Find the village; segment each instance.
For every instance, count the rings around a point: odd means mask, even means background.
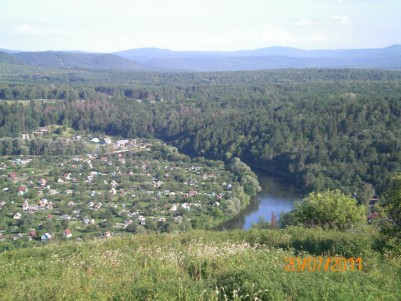
[[[78,139],[84,142],[85,149],[92,152],[70,156],[65,155],[49,157],[27,155],[13,156],[5,156],[0,159],[0,241],[20,241],[38,243],[54,240],[81,239],[92,237],[109,237],[127,232],[134,233],[158,233],[211,228],[228,219],[240,211],[242,205],[233,194],[237,193],[239,198],[243,190],[233,173],[229,172],[222,161],[208,161],[203,158],[193,159],[179,153],[176,148],[167,145],[158,140],[132,139],[115,140],[110,137],[75,137],[64,138],[67,145],[72,139]],[[23,137],[27,140],[33,138]]]

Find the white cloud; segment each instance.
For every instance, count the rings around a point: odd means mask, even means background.
[[[43,35],[43,32],[41,31],[37,28],[29,24],[23,23],[25,24],[20,24],[14,27],[13,32],[12,30],[13,34],[18,35],[25,35],[32,36]]]
[[[219,47],[224,46],[225,42],[221,37],[213,35],[209,35],[211,36],[206,36],[201,39],[202,44],[205,45],[213,47]]]
[[[46,37],[50,36],[55,37],[55,36],[60,38],[67,37],[75,37],[79,35],[75,34],[66,31],[54,30],[45,30],[39,29],[39,28],[29,24],[25,23],[22,24],[19,24],[15,26],[12,30],[12,34],[16,35],[31,36],[37,36]]]
[[[296,24],[296,26],[300,27],[311,26],[316,24],[317,23],[309,19],[303,19],[299,21]]]
[[[285,29],[276,27],[271,25],[265,25],[262,29],[258,30],[240,31],[237,32],[237,36],[238,40],[242,41],[251,42],[263,42],[271,44],[286,45],[296,40],[293,34],[289,31]]]
[[[351,21],[347,18],[349,17],[343,16],[333,16],[332,19],[336,22],[343,25],[347,25],[351,24]]]

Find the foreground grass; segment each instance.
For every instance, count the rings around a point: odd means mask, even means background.
[[[128,236],[82,242],[53,243],[37,248],[8,251],[0,254],[0,300],[365,300],[399,300],[401,293],[400,259],[386,259],[370,248],[371,237],[370,233],[354,234],[292,229],[285,231],[268,231],[200,232],[177,234]],[[319,253],[325,256],[343,255],[363,258],[363,269],[343,272],[285,272],[284,258],[294,256],[311,256],[301,250],[307,248],[314,257]]]

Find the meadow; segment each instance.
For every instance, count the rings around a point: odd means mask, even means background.
[[[374,243],[380,237],[373,229],[368,227],[355,233],[345,233],[293,227],[283,230],[260,230],[221,232],[199,231],[169,234],[127,235],[105,239],[95,239],[84,241],[52,242],[39,247],[6,251],[0,254],[0,300],[320,300],[398,300],[401,295],[401,258],[377,251]],[[357,269],[338,272],[331,270],[293,272],[285,270],[285,257],[309,257],[307,256],[340,257],[361,257],[363,261],[362,270]]]

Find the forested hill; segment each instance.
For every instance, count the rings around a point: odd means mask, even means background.
[[[289,70],[219,73],[120,73],[94,74],[92,81],[89,75],[76,73],[57,75],[55,79],[34,76],[22,83],[3,84],[0,89],[0,99],[59,99],[63,101],[53,102],[33,101],[26,103],[1,103],[0,108],[0,136],[18,137],[22,132],[30,132],[38,127],[56,123],[77,129],[126,137],[158,137],[177,146],[188,154],[229,161],[236,156],[257,168],[261,168],[290,175],[306,190],[316,190],[340,188],[344,191],[371,194],[372,186],[379,191],[390,174],[401,169],[401,72],[366,70],[346,70],[315,69],[311,70]],[[18,151],[17,141],[1,139],[0,150],[2,154]],[[69,81],[69,76],[82,80]]]
[[[0,51],[0,63],[13,64],[20,64],[21,62],[17,59],[11,55]]]
[[[145,67],[132,61],[123,58],[112,54],[83,53],[77,52],[64,52],[47,51],[43,52],[24,52],[4,54],[6,53],[0,53],[0,62],[4,56],[8,57],[7,63],[21,63],[33,66],[52,68],[65,68],[96,69],[128,70],[142,70],[146,69]]]

